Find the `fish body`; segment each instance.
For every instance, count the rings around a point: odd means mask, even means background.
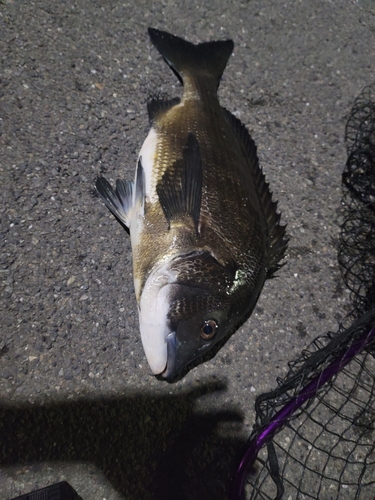
[[[265,281],[278,267],[286,249],[285,227],[279,224],[280,217],[258,162],[255,144],[240,121],[220,105],[217,94],[220,79],[233,49],[232,40],[204,43],[195,45],[165,32],[149,28],[151,41],[183,83],[183,98],[169,101],[153,99],[148,104],[151,129],[140,151],[134,182],[118,180],[115,191],[103,177],[96,180],[96,188],[108,207],[120,221],[129,228],[132,246],[134,281],[143,347],[152,372],[172,379],[189,363],[206,352],[250,314],[255,305]]]

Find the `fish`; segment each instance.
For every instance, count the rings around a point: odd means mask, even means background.
[[[152,373],[168,380],[175,379],[196,360],[212,349],[220,340],[230,336],[252,313],[266,279],[272,277],[281,266],[288,240],[285,236],[285,225],[280,224],[280,215],[258,160],[256,145],[242,122],[220,104],[217,92],[222,75],[234,48],[233,40],[221,40],[195,44],[161,30],[148,28],[150,40],[183,85],[182,97],[170,99],[152,98],[147,105],[150,129],[138,156],[134,181],[118,179],[114,189],[104,176],[96,178],[96,189],[107,207],[130,233],[132,252],[134,287],[138,308],[140,330],[143,348]]]

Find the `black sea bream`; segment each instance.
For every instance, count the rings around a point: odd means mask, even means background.
[[[129,228],[132,246],[135,293],[138,305],[141,336],[145,353],[152,372],[173,379],[185,365],[206,352],[249,316],[255,305],[265,281],[277,269],[286,249],[285,227],[278,224],[280,217],[258,162],[255,144],[240,121],[220,105],[217,94],[220,79],[233,49],[232,40],[203,43],[195,45],[168,33],[149,28],[151,41],[183,83],[183,99],[164,100],[152,99],[148,105],[151,129],[140,151],[134,182],[118,180],[115,191],[103,177],[97,179],[96,188],[107,206],[118,219]]]

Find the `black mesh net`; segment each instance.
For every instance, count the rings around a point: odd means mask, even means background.
[[[275,390],[259,396],[256,401],[256,422],[247,448],[237,472],[232,493],[232,499],[362,499],[375,499],[375,237],[375,84],[365,88],[355,102],[346,129],[348,160],[343,174],[344,194],[343,198],[344,214],[338,257],[344,281],[351,291],[352,311],[343,321],[337,332],[318,337],[297,360],[289,363],[289,374],[279,382]]]
[[[346,188],[343,199],[343,203],[345,207],[344,215],[345,219],[342,227],[338,257],[345,283],[352,293],[353,312],[351,316],[358,317],[363,313],[374,309],[375,305],[375,84],[365,88],[362,93],[355,101],[346,129],[346,138],[348,153],[348,159],[343,174],[343,183]]]

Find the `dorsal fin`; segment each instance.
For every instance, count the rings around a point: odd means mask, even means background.
[[[154,98],[150,100],[147,104],[147,108],[150,122],[154,121],[158,114],[167,111],[176,105],[178,105],[181,101],[179,97],[178,97],[168,100]]]
[[[281,267],[279,262],[284,256],[288,241],[285,235],[286,225],[280,225],[280,215],[277,211],[277,202],[272,200],[272,194],[258,161],[256,145],[246,128],[239,119],[222,107],[226,119],[240,143],[253,177],[258,195],[260,204],[262,208],[268,228],[269,240],[269,260],[267,277],[269,278]]]
[[[171,222],[185,215],[190,215],[194,222],[195,229],[197,234],[199,233],[199,228],[203,175],[201,155],[198,141],[196,137],[193,133],[189,133],[187,142],[184,148],[182,158],[176,161],[163,175],[156,188],[160,203],[170,227]]]

